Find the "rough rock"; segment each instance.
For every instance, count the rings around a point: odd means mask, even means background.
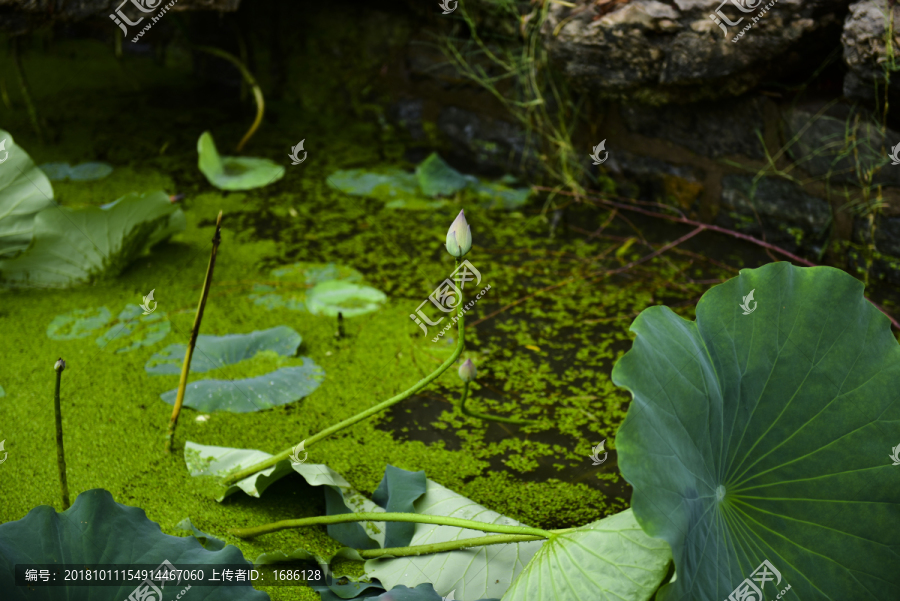
[[[845,76],[843,88],[844,95],[850,98],[871,101],[876,100],[876,89],[873,81],[883,81],[885,77],[885,69],[888,65],[886,30],[889,13],[888,0],[864,0],[851,5],[845,22],[841,40],[843,47],[843,58],[848,70]],[[900,56],[900,33],[895,31],[892,42],[894,56]],[[900,6],[895,5],[891,8],[895,25],[900,27]],[[900,91],[900,78],[894,77],[891,86],[892,91]]]
[[[391,105],[388,110],[388,117],[395,123],[399,125],[407,131],[412,139],[416,141],[424,140],[426,136],[423,125],[423,112],[424,104],[421,99],[403,99]]]
[[[602,7],[589,0],[579,0],[574,8],[554,2],[542,30],[545,46],[575,87],[603,98],[656,105],[742,95],[765,78],[772,78],[792,67],[804,52],[817,58],[820,44],[833,46],[843,18],[849,0],[731,0],[675,0],[673,5],[651,0],[635,0],[618,6],[611,12],[602,15]],[[736,25],[730,27],[717,15],[720,25],[710,18],[711,13],[723,16]],[[738,3],[754,8],[741,13]]]
[[[872,181],[873,185],[900,186],[900,166],[890,165],[888,154],[893,144],[900,143],[900,134],[890,129],[883,135],[880,126],[871,115],[862,111],[856,112],[844,105],[836,105],[828,112],[821,114],[817,107],[812,105],[796,107],[783,113],[786,139],[791,140],[797,135],[797,141],[789,147],[789,153],[797,165],[812,176],[826,179],[831,183],[845,183],[861,186],[859,174],[871,170],[875,171]]]
[[[894,285],[900,285],[900,217],[883,218],[876,221],[875,240],[875,249],[870,276]],[[854,221],[854,241],[860,244],[868,244],[871,239],[868,220],[861,218]],[[864,272],[866,263],[864,252],[856,250],[849,253],[849,264],[860,273]]]
[[[619,195],[641,200],[659,202],[676,206],[684,210],[699,210],[698,201],[703,188],[704,174],[702,170],[687,166],[677,165],[649,157],[640,156],[627,151],[610,152],[610,157],[604,165],[616,176]]]
[[[827,201],[808,194],[799,186],[783,179],[762,177],[753,191],[753,177],[742,175],[726,175],[722,180],[721,208],[715,221],[720,225],[738,230],[778,245],[790,251],[803,250],[814,255],[819,254],[828,238],[828,232],[832,217],[831,207]]]
[[[439,130],[455,148],[456,154],[464,154],[467,159],[506,170],[517,166],[524,160],[525,165],[534,165],[538,159],[532,150],[527,148],[525,131],[510,122],[478,114],[448,105],[442,109],[438,117],[437,125]]]
[[[703,102],[688,106],[670,105],[656,108],[633,104],[622,108],[622,116],[627,128],[631,131],[645,136],[664,139],[689,149],[702,156],[717,158],[728,155],[743,155],[750,158],[764,158],[764,152],[756,130],[762,130],[764,97],[750,97],[727,103]]]

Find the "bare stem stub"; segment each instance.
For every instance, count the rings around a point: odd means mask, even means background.
[[[56,374],[56,379],[54,400],[58,466],[63,510],[67,510],[70,506],[69,495],[66,474],[66,467],[64,455],[62,424],[60,398],[61,376],[66,366],[65,361],[60,357],[54,367]]]

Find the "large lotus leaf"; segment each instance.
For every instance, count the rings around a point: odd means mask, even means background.
[[[176,525],[177,529],[190,532],[206,550],[217,551],[225,547],[226,543],[220,539],[214,536],[204,532],[195,527],[189,518],[186,518]]]
[[[212,185],[223,190],[245,190],[263,187],[283,178],[285,172],[284,167],[269,160],[261,158],[220,156],[210,133],[205,131],[198,140],[198,167]]]
[[[46,175],[34,165],[33,161],[23,149],[16,145],[11,134],[4,130],[0,129],[0,175],[0,258],[10,257],[27,248],[32,239],[35,215],[44,209],[55,207],[52,187]]]
[[[241,449],[202,445],[187,441],[185,444],[184,457],[189,473],[193,476],[214,476],[220,478],[230,473],[250,466],[272,457],[272,455],[254,449]],[[241,480],[225,489],[217,500],[220,501],[241,489],[250,496],[258,497],[272,483],[293,472],[290,461],[286,460]]]
[[[379,579],[387,590],[401,584],[412,587],[425,582],[432,582],[439,594],[445,595],[454,590],[458,599],[479,599],[485,597],[501,597],[513,581],[539,550],[544,541],[532,541],[521,543],[489,546],[413,557],[375,559],[366,561],[366,575]],[[416,513],[474,520],[490,524],[523,525],[518,522],[488,509],[430,480],[426,480],[426,493],[414,504]],[[484,532],[452,527],[427,524],[416,524],[411,546],[459,540],[484,536]]]
[[[217,500],[220,501],[241,489],[250,496],[259,497],[264,490],[275,481],[293,472],[299,473],[311,486],[324,486],[341,496],[343,507],[348,507],[357,512],[378,512],[384,510],[373,502],[354,490],[342,476],[324,464],[301,463],[295,465],[289,460],[279,462],[274,466],[243,479],[225,489]],[[201,445],[188,441],[185,446],[185,461],[192,476],[210,476],[223,477],[230,473],[271,458],[270,454],[256,450]],[[382,546],[384,541],[385,524],[381,522],[360,522],[368,537],[376,541],[377,546]],[[333,508],[340,509],[336,504]]]
[[[143,194],[130,193],[108,210],[92,207],[77,209],[58,207],[43,210],[34,218],[34,240],[26,251],[14,259],[0,261],[0,279],[11,285],[62,287],[92,282],[101,278],[118,276],[135,258],[147,253],[154,244],[174,233],[185,229],[186,221],[183,212],[172,204],[164,191]]]
[[[768,600],[789,584],[788,599],[875,599],[887,601],[900,598],[900,473],[887,458],[900,421],[900,346],[891,334],[889,320],[863,297],[863,284],[845,272],[829,267],[801,268],[782,262],[748,270],[707,292],[698,303],[695,322],[686,321],[662,305],[642,311],[630,329],[637,334],[632,349],[617,362],[612,375],[614,383],[628,389],[634,398],[616,440],[620,471],[633,487],[632,508],[645,533],[668,541],[673,551],[677,578],[660,591],[661,600],[722,601],[745,580],[767,560],[781,576],[763,585]]]
[[[309,312],[315,315],[337,316],[339,312],[345,317],[352,317],[376,311],[388,299],[384,293],[374,288],[341,281],[332,280],[318,284],[309,291],[306,296],[306,302]]]
[[[644,601],[652,598],[666,574],[672,558],[670,547],[666,542],[651,538],[644,533],[634,517],[633,511],[629,509],[571,531],[558,535],[544,544],[503,597],[502,601]]]
[[[419,186],[424,194],[430,197],[449,196],[469,186],[478,185],[478,179],[473,176],[467,176],[460,173],[451,167],[436,153],[432,153],[421,163],[416,168],[415,173]]]
[[[14,569],[16,564],[32,563],[89,565],[94,564],[150,564],[156,567],[167,560],[177,569],[180,565],[199,564],[214,566],[225,564],[249,564],[238,548],[230,545],[219,551],[206,551],[194,537],[176,537],[163,534],[159,525],[147,519],[144,510],[116,503],[109,492],[101,489],[93,489],[80,493],[68,510],[58,513],[52,507],[43,505],[32,510],[22,519],[0,525],[0,586],[4,601],[106,601],[127,599],[136,588],[134,581],[118,586],[34,587],[27,591],[15,586]],[[268,595],[247,585],[192,586],[185,597],[199,601],[268,601]],[[183,587],[169,583],[162,589],[166,600],[173,599]]]
[[[56,316],[49,325],[45,334],[52,340],[67,340],[83,338],[89,336],[94,331],[106,325],[111,319],[111,312],[104,306],[92,309],[74,310],[65,314]]]
[[[171,331],[171,323],[166,319],[167,313],[160,311],[145,316],[141,307],[128,303],[118,316],[117,321],[95,340],[96,344],[108,351],[115,349],[116,353],[129,352],[147,346],[151,346],[163,340]]]
[[[190,367],[191,373],[204,372],[252,358],[260,351],[273,351],[283,356],[294,356],[303,338],[294,330],[286,326],[278,326],[265,330],[252,332],[248,334],[237,334],[221,336],[200,335],[197,340]],[[173,344],[151,356],[145,366],[147,372],[154,375],[177,375],[181,373],[187,346],[182,344]]]
[[[205,413],[210,413],[224,411],[236,413],[244,413],[258,411],[293,402],[310,394],[317,389],[324,377],[324,370],[308,357],[303,357],[303,364],[299,366],[281,368],[268,374],[240,380],[202,380],[190,383],[186,387],[183,405]],[[177,389],[159,395],[167,404],[174,405],[177,394]]]
[[[380,594],[368,590],[364,596],[352,598],[368,601],[441,601],[446,598],[438,594],[430,583],[424,583],[412,588],[401,585]],[[321,594],[321,601],[341,601],[348,598],[337,595],[324,587],[311,587]],[[446,597],[447,601],[458,599],[455,595]],[[477,601],[499,601],[496,599],[481,599]]]
[[[0,387],[0,398],[4,397],[6,395],[5,391],[1,385]]]

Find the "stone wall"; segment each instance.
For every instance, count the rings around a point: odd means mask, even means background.
[[[587,165],[591,146],[605,139],[610,158],[596,170],[615,179],[619,196],[675,204],[694,217],[759,237],[817,262],[828,262],[851,268],[862,263],[861,252],[871,241],[872,223],[862,208],[881,198],[874,226],[874,275],[900,285],[900,164],[892,166],[890,153],[900,142],[900,120],[882,110],[885,97],[894,107],[897,82],[887,47],[890,10],[900,27],[900,8],[885,0],[869,0],[852,4],[844,0],[731,0],[677,0],[667,3],[650,0],[554,4],[541,30],[545,47],[575,92],[591,98],[591,109],[585,120],[596,133],[592,140],[585,131],[576,133],[573,144],[583,151]],[[423,140],[427,128],[438,133],[448,152],[499,168],[531,172],[539,156],[524,132],[492,99],[474,86],[467,89],[435,59],[419,53],[406,65],[415,84],[407,87],[392,109],[395,121]],[[834,85],[800,90],[826,67],[838,79]],[[794,82],[799,91],[771,86],[772,82]],[[889,40],[900,57],[899,34]]]

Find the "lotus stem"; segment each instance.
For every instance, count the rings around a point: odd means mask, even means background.
[[[69,492],[67,484],[66,465],[64,455],[62,422],[60,398],[61,379],[62,373],[65,368],[65,361],[60,357],[54,367],[56,374],[56,379],[54,401],[58,467],[62,501],[62,506],[64,511],[70,508]]]
[[[257,114],[255,119],[249,129],[236,147],[236,151],[240,152],[244,146],[256,131],[262,122],[265,106],[263,94],[261,89],[251,72],[247,68],[238,58],[225,51],[217,48],[206,46],[194,46],[195,49],[201,51],[214,55],[227,60],[237,67],[246,82],[252,89],[257,109]]]
[[[25,77],[24,70],[22,66],[20,48],[20,37],[15,35],[12,39],[12,46],[13,62],[23,100],[25,105],[33,128],[40,142],[43,144],[44,137],[36,107],[32,100],[30,90]]]
[[[304,441],[304,449],[308,450],[311,445],[329,436],[334,433],[357,423],[388,408],[420,391],[442,374],[455,362],[462,352],[464,345],[464,321],[462,309],[458,314],[458,343],[450,357],[433,372],[405,391],[343,421],[317,433]],[[292,447],[284,450],[268,459],[247,468],[238,471],[224,478],[221,483],[227,487],[234,483],[275,465],[281,461],[287,460],[291,456]],[[463,306],[463,301],[461,297],[459,307]],[[457,266],[461,263],[458,259]]]
[[[493,524],[472,520],[442,516],[395,512],[361,512],[345,514],[285,520],[250,528],[239,528],[229,529],[228,532],[240,538],[249,538],[286,529],[320,525],[336,524],[362,521],[385,522],[407,522],[449,526],[502,534],[525,535],[535,537],[548,538],[554,533],[547,530],[525,526],[517,526]]]
[[[522,425],[536,424],[538,422],[534,420],[509,418],[499,416],[495,416],[474,412],[470,410],[466,407],[466,401],[468,397],[469,382],[465,382],[463,391],[460,402],[460,408],[462,413],[470,417],[485,420],[507,423]]]
[[[437,553],[496,544],[504,544],[545,540],[547,537],[526,535],[513,535],[507,534],[470,538],[461,540],[404,547],[361,550],[356,550],[363,559],[372,559],[384,556],[394,557],[417,556],[433,553]]]
[[[221,239],[220,232],[223,213],[220,211],[217,218],[215,233],[212,241],[213,245],[203,288],[200,299],[182,369],[176,400],[170,420],[166,437],[165,449],[167,454],[171,452],[177,422],[183,402],[193,351],[195,347],[212,279],[218,247]]]
[[[13,110],[13,106],[9,97],[5,79],[0,79],[0,97],[2,97],[3,102],[7,109]]]

